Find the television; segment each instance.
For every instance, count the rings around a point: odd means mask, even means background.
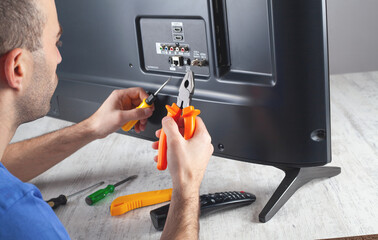
[[[161,127],[161,120],[166,114],[165,105],[176,102],[179,85],[187,69],[191,69],[195,76],[195,90],[191,104],[201,111],[201,115],[211,135],[215,150],[214,155],[240,161],[274,166],[285,171],[286,175],[269,201],[259,215],[259,221],[265,222],[271,219],[297,189],[312,179],[323,177],[331,177],[340,173],[340,167],[321,167],[331,161],[331,139],[327,23],[327,9],[326,0],[232,0],[163,1],[143,0],[134,1],[114,0],[110,1],[94,0],[66,0],[56,2],[59,19],[64,31],[62,38],[64,45],[61,51],[63,61],[58,68],[59,83],[51,103],[50,116],[75,122],[79,122],[93,114],[114,89],[134,87],[141,87],[148,91],[153,92],[172,75],[172,80],[159,94],[155,106],[155,111],[145,132],[138,134],[132,131],[120,133],[155,141],[155,131]]]

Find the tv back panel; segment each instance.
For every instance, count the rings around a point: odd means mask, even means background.
[[[58,17],[64,30],[62,38],[64,45],[61,51],[63,61],[58,67],[59,84],[52,100],[51,116],[77,122],[89,117],[101,104],[114,89],[134,87],[141,87],[153,93],[168,77],[172,76],[170,83],[161,91],[155,104],[155,113],[149,120],[147,129],[142,134],[118,132],[154,141],[155,131],[161,127],[161,120],[166,114],[165,105],[175,103],[181,80],[189,67],[194,73],[196,82],[192,105],[201,110],[201,115],[212,137],[215,155],[242,161],[276,166],[282,169],[321,166],[331,161],[328,53],[326,0],[234,0],[162,1],[144,0],[132,1],[114,0],[110,1],[96,0],[66,0],[57,2]]]

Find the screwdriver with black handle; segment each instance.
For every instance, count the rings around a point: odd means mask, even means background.
[[[167,81],[163,83],[159,89],[154,93],[149,95],[150,96],[142,101],[142,103],[136,108],[147,108],[151,107],[151,106],[156,99],[157,94],[160,92],[171,79],[171,77],[169,77]],[[126,131],[126,132],[132,129],[133,127],[139,120],[132,120],[125,124],[122,128],[122,130]]]
[[[133,175],[113,185],[108,185],[106,188],[102,189],[101,189],[86,197],[85,200],[88,205],[92,205],[97,202],[106,197],[109,193],[113,193],[115,188],[120,185],[130,180],[137,178],[137,175]]]
[[[72,194],[68,196],[66,196],[62,194],[60,195],[56,198],[51,198],[50,200],[46,201],[50,206],[53,209],[55,209],[62,205],[64,205],[67,203],[68,199],[85,191],[92,188],[97,187],[103,184],[105,182],[103,181],[86,188]]]

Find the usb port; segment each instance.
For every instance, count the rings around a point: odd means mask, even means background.
[[[174,35],[173,37],[174,41],[183,41],[184,40],[184,36],[182,35]]]
[[[183,66],[184,64],[184,58],[181,56],[173,56],[169,59],[169,63],[170,62],[172,66]]]
[[[173,28],[173,32],[177,33],[181,33],[182,31],[182,27],[178,26],[174,26]]]

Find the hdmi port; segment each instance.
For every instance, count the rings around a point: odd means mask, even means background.
[[[174,35],[174,41],[183,41],[184,39],[183,35]]]
[[[173,30],[175,33],[181,33],[182,31],[182,27],[174,27]]]

